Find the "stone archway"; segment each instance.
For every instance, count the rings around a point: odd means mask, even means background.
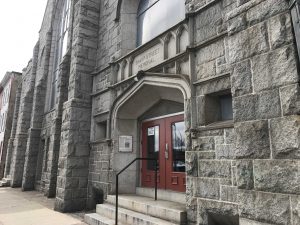
[[[189,114],[189,108],[191,93],[189,85],[189,81],[186,76],[178,75],[170,75],[149,73],[145,73],[142,77],[136,76],[136,83],[125,93],[116,100],[112,108],[110,117],[111,137],[113,141],[113,146],[112,169],[117,173],[131,161],[140,155],[140,126],[141,118],[148,112],[152,110],[157,106],[163,104],[170,104],[166,107],[161,107],[158,113],[156,112],[155,116],[163,116],[181,111],[184,111],[184,113],[186,128],[189,128],[190,121]],[[120,177],[120,184],[119,189],[121,193],[134,193],[135,189],[139,182],[138,164],[133,166]],[[119,151],[119,145],[118,141],[120,136],[132,136],[132,151],[124,153]],[[179,107],[181,103],[182,108]]]

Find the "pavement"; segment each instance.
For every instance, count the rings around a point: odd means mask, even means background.
[[[23,192],[18,188],[0,188],[0,225],[88,225],[83,222],[83,215],[88,212],[70,213],[61,213],[54,211],[54,199],[49,199],[45,197],[42,193],[35,191]]]

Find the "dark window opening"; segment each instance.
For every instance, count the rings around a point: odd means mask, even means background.
[[[97,140],[102,140],[107,138],[107,121],[101,121],[103,122],[98,122],[96,125],[96,133],[95,135]]]
[[[226,215],[211,213],[209,213],[208,216],[208,225],[239,225],[239,216],[237,215]]]
[[[220,108],[221,121],[230,120],[234,119],[233,118],[232,100],[232,98],[231,94],[227,94],[229,95],[225,95],[219,96]]]
[[[227,93],[221,93],[223,94],[219,94],[207,95],[205,98],[205,116],[206,124],[209,124],[217,122],[228,121],[233,120],[232,98],[231,94]]]

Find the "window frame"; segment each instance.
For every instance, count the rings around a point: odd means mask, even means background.
[[[68,44],[68,37],[70,26],[71,3],[71,0],[64,0],[63,3],[60,13],[59,20],[56,31],[57,31],[55,47],[54,64],[51,83],[50,102],[50,110],[53,109],[57,102],[56,100],[57,94],[56,96],[57,90],[57,85],[59,73],[59,68],[62,61],[67,52]]]
[[[162,2],[165,3],[164,0],[152,0],[152,4],[150,0],[140,0],[137,11],[136,22],[136,47],[139,47],[152,40],[158,36],[171,28],[185,19],[185,3],[183,0],[178,0],[178,3],[177,1],[169,0],[167,7],[171,7],[181,2],[182,1],[182,7],[183,8],[179,7],[178,11],[183,10],[183,15],[179,14],[181,13],[176,13],[177,17],[172,19],[172,21],[175,20],[175,22],[171,22],[167,20],[168,16],[166,15],[163,20],[167,22],[161,25],[159,29],[157,29],[157,26],[154,26],[155,22],[148,24],[148,23],[144,23],[144,19],[148,14],[146,13],[154,13],[153,8]],[[149,5],[143,8],[143,4],[148,5],[145,3],[149,2],[150,1]],[[150,34],[144,36],[145,31],[146,31]],[[145,29],[145,24],[149,27],[149,29]]]

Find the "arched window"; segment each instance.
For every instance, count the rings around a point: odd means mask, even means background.
[[[185,0],[141,0],[139,6],[137,14],[137,46],[143,44],[152,39],[181,21],[185,18]]]
[[[63,57],[66,53],[67,47],[67,43],[69,28],[70,8],[70,0],[63,0],[62,8],[60,13],[60,20],[57,27],[57,37],[55,55],[54,67],[54,71],[52,81],[52,88],[51,97],[50,108],[53,108],[56,102],[57,84],[58,77],[59,71],[59,66],[63,58]]]

